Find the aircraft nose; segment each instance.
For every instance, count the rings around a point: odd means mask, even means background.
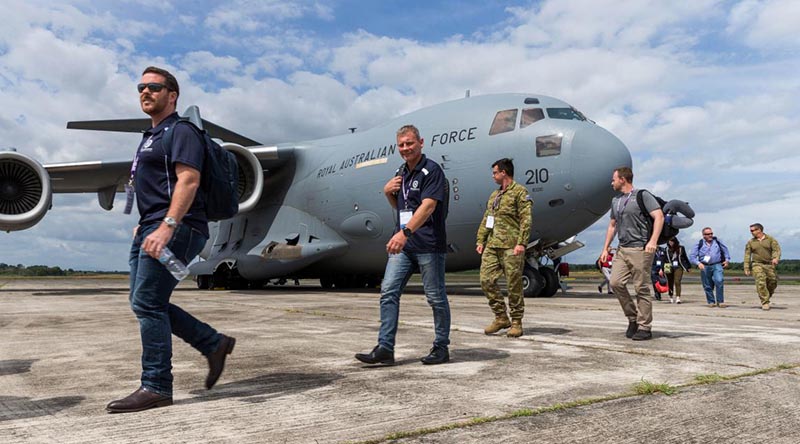
[[[623,166],[632,167],[632,159],[629,151],[622,141],[606,130],[596,125],[592,125],[576,130],[572,143],[572,163],[573,185],[576,191],[590,212],[599,215],[605,214],[612,198],[615,193],[611,186],[611,177],[614,169]]]

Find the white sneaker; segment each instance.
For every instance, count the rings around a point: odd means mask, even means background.
[[[677,297],[676,300],[676,304],[681,304],[681,300],[680,297]]]
[[[669,299],[671,304],[675,303],[675,301],[673,297],[670,297]]]

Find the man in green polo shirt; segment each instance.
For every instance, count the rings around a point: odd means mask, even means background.
[[[750,224],[750,231],[753,237],[747,243],[745,247],[744,258],[744,268],[745,274],[749,276],[751,273],[751,269],[756,283],[756,289],[760,299],[763,310],[770,310],[770,300],[777,286],[777,276],[775,271],[775,267],[780,260],[781,250],[777,241],[772,237],[763,232],[763,227],[760,223]]]

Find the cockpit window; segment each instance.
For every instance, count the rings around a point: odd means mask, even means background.
[[[573,108],[547,108],[547,113],[549,118],[567,120],[574,120],[585,121],[586,117],[580,112]]]
[[[540,120],[544,119],[543,109],[539,108],[529,108],[522,111],[520,126],[521,129],[526,127]]]
[[[512,131],[515,129],[518,110],[516,109],[510,109],[497,112],[497,113],[490,128],[489,135],[493,135]]]
[[[562,138],[563,138],[561,134],[554,134],[556,135],[541,136],[536,138],[536,153],[537,157],[555,156],[561,154]]]

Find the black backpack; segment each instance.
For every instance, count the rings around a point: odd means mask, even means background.
[[[237,214],[239,201],[239,179],[238,164],[234,154],[226,150],[214,141],[206,131],[199,128],[188,120],[181,118],[176,124],[185,122],[198,131],[204,142],[206,155],[203,164],[200,187],[204,193],[206,217],[210,221],[217,221],[230,218]],[[171,147],[173,130],[165,132],[163,143],[165,148]]]
[[[654,220],[644,206],[643,197],[643,193],[646,192],[650,193],[655,199],[658,202],[659,206],[666,215],[668,211],[664,209],[668,202],[660,197],[653,194],[646,190],[643,189],[638,191],[636,197],[637,203],[641,211],[648,223],[648,240],[650,235],[652,235],[653,225]],[[665,220],[661,232],[658,237],[657,244],[660,245],[666,243],[670,239],[674,237],[679,233],[679,229],[672,226],[665,217]]]

